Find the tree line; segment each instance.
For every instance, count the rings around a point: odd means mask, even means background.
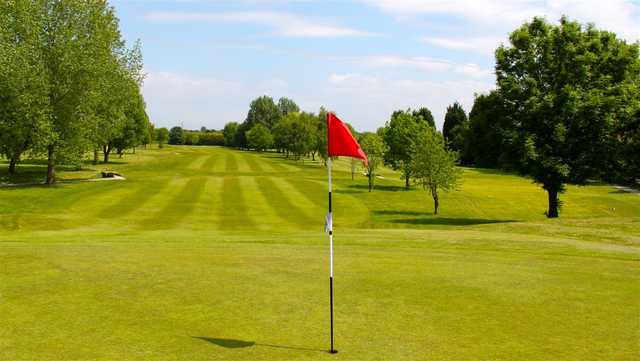
[[[114,151],[121,153],[126,149],[151,142],[155,132],[149,120],[140,88],[143,81],[143,64],[139,41],[129,48],[121,36],[117,17],[107,1],[42,0],[22,1],[0,1],[0,150],[10,161],[9,172],[15,172],[17,163],[26,152],[47,157],[47,184],[54,184],[56,164],[79,164],[87,152],[93,152],[96,163],[101,152],[104,163],[108,162],[110,154]]]

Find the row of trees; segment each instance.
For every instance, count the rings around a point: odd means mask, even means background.
[[[510,44],[499,47],[496,51],[497,89],[487,94],[478,95],[467,120],[463,110],[457,104],[449,108],[445,122],[444,134],[451,146],[460,152],[462,163],[469,165],[510,169],[532,176],[548,193],[547,217],[557,217],[561,203],[558,195],[565,190],[565,183],[583,184],[590,179],[601,179],[613,182],[635,183],[640,176],[640,67],[639,44],[628,44],[611,33],[562,18],[559,25],[552,25],[542,18],[535,18],[510,34]]]
[[[140,43],[128,49],[120,34],[118,22],[113,9],[106,1],[36,0],[32,1],[0,1],[0,150],[10,161],[10,172],[15,172],[15,166],[26,152],[46,155],[48,162],[46,184],[55,183],[55,168],[58,163],[78,163],[87,152],[94,152],[94,161],[98,162],[98,153],[102,152],[104,161],[108,162],[110,153],[115,150],[120,153],[125,149],[152,142],[154,131],[147,115],[140,87],[143,80]]]
[[[369,160],[365,168],[370,192],[374,189],[376,176],[380,167],[384,164],[400,171],[405,182],[406,189],[410,187],[411,180],[429,190],[434,200],[436,214],[439,206],[438,190],[454,188],[461,172],[456,167],[459,156],[445,145],[444,137],[435,128],[435,124],[431,111],[424,107],[416,110],[401,110],[393,112],[389,121],[375,133],[368,132],[358,133],[348,124],[351,131],[358,139]],[[326,108],[321,108],[317,114],[302,112],[294,101],[282,97],[277,103],[269,96],[262,96],[252,101],[246,120],[242,123],[231,122],[226,124],[223,131],[226,145],[259,151],[274,149],[286,156],[297,160],[309,156],[314,160],[318,157],[326,161],[327,157],[326,148]],[[358,167],[358,160],[351,160],[352,179]]]
[[[169,144],[176,145],[216,145],[221,146],[225,145],[224,135],[221,131],[213,130],[202,127],[199,131],[183,129],[182,127],[175,126],[168,133],[168,137],[166,140]]]

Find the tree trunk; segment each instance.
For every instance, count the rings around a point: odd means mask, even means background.
[[[9,171],[9,175],[14,175],[16,171],[16,164],[17,162],[16,157],[11,157],[10,159],[9,168],[8,173]]]
[[[557,190],[547,190],[548,194],[548,206],[547,217],[550,218],[557,218],[559,215],[558,209],[559,207],[558,193]]]
[[[103,154],[104,156],[103,161],[104,163],[108,163],[109,161],[109,155],[111,151],[111,147],[110,145],[107,145],[103,146]]]
[[[352,167],[351,174],[352,182],[354,179],[354,173],[355,173],[353,168]]]
[[[312,154],[312,161],[315,161],[315,152],[310,153]]]
[[[373,178],[370,172],[369,171],[368,177],[369,183],[368,181],[369,185],[369,192],[371,192],[373,187]]]
[[[434,215],[438,215],[439,201],[437,192],[437,188],[436,187],[432,187],[431,189],[432,195],[434,202]]]
[[[94,154],[93,163],[94,165],[98,164],[99,158],[98,153],[98,149],[94,149]]]
[[[54,145],[49,145],[48,148],[48,158],[47,173],[46,184],[50,185],[55,184],[56,181],[55,176],[55,150]]]
[[[409,189],[410,183],[409,184],[410,178],[409,174],[405,175],[405,189]]]

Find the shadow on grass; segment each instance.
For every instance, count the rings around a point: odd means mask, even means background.
[[[405,187],[404,186],[392,185],[374,185],[373,191],[389,191],[393,192],[402,191],[411,191],[415,189],[413,188],[405,189]],[[348,186],[350,188],[362,190],[368,192],[368,184],[353,184]]]
[[[393,219],[388,222],[392,223],[401,224],[424,225],[435,225],[458,226],[465,226],[486,224],[509,223],[518,222],[515,220],[499,220],[489,219],[467,218],[445,218],[437,217],[431,216],[433,217],[419,218],[397,219]]]
[[[202,337],[192,336],[192,338],[199,339],[216,345],[221,347],[233,349],[238,348],[243,348],[255,346],[269,347],[274,348],[294,350],[304,351],[323,352],[329,352],[325,350],[314,349],[299,347],[280,345],[268,344],[257,343],[253,341],[248,341],[233,339]]]

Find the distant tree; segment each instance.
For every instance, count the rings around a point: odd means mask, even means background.
[[[434,128],[435,128],[435,122],[431,111],[426,107],[422,107],[418,109],[413,111],[412,114],[415,117],[421,117],[423,121],[424,121],[430,126]]]
[[[236,122],[230,122],[225,125],[223,130],[225,145],[228,146],[235,146],[234,140],[238,129],[238,123]]]
[[[177,145],[184,144],[184,132],[182,128],[178,126],[176,126],[171,128],[169,132],[169,139],[168,143],[173,145]]]
[[[350,168],[352,181],[353,181],[355,177],[355,173],[357,172],[358,167],[361,163],[361,161],[359,159],[355,158],[350,158]]]
[[[273,143],[273,137],[270,132],[268,128],[261,124],[257,124],[246,132],[247,141],[249,148],[255,149],[255,150],[260,152],[268,149],[272,147]]]
[[[163,148],[165,143],[169,140],[169,129],[168,131],[165,127],[156,129],[155,140],[157,141],[158,145],[159,148]]]
[[[321,107],[318,114],[318,120],[317,127],[315,135],[316,139],[315,142],[316,152],[322,159],[326,165],[327,158],[328,160],[327,153],[327,110],[323,107]]]
[[[628,44],[610,32],[597,30],[593,25],[583,26],[564,17],[557,26],[550,24],[543,18],[535,18],[510,34],[510,44],[501,46],[496,50],[496,70],[498,90],[508,104],[512,122],[511,128],[518,137],[524,154],[520,162],[521,170],[531,175],[548,193],[548,204],[547,217],[558,217],[560,204],[558,194],[563,192],[567,182],[582,184],[591,176],[598,174],[611,160],[612,152],[610,141],[615,122],[630,112],[635,103],[628,100],[638,99],[639,44]]]
[[[247,144],[246,133],[251,127],[251,126],[248,122],[244,122],[240,124],[239,124],[234,135],[234,139],[233,142],[235,147],[246,149],[248,146]]]
[[[443,129],[442,133],[446,141],[450,143],[454,140],[453,131],[457,126],[461,125],[467,121],[467,117],[466,113],[463,108],[458,102],[454,102],[454,104],[448,106],[446,112],[444,120]],[[460,150],[459,148],[455,148],[453,149]]]
[[[205,126],[201,126],[200,131],[200,132],[205,133],[203,132],[207,132],[207,128]]]
[[[290,113],[299,112],[300,112],[300,110],[297,104],[292,100],[285,97],[283,97],[278,100],[278,109],[279,111],[281,116],[285,116]]]
[[[200,138],[200,134],[197,132],[191,131],[188,131],[184,132],[184,144],[187,145],[195,145],[199,144]]]
[[[386,150],[386,146],[380,135],[373,133],[364,133],[360,138],[359,143],[367,156],[368,162],[365,168],[368,180],[369,192],[373,190],[376,175],[379,168],[383,162],[383,158]]]
[[[411,146],[415,141],[418,134],[423,130],[429,127],[423,118],[414,116],[411,111],[397,111],[392,114],[390,121],[387,122],[381,134],[387,147],[384,157],[384,162],[395,170],[400,170],[405,183],[405,188],[409,188],[411,175],[411,168],[410,164],[411,158]]]
[[[276,105],[271,97],[265,95],[257,98],[251,102],[249,111],[246,120],[247,125],[245,132],[258,123],[262,124],[269,129],[271,129],[281,117],[281,113],[279,107]]]
[[[447,191],[455,188],[461,175],[461,170],[456,165],[458,156],[456,152],[446,148],[445,141],[442,135],[433,128],[429,127],[427,129],[423,129],[419,135],[416,142],[412,146],[412,153],[411,164],[413,176],[416,182],[424,187],[423,188],[429,190],[434,201],[434,214],[438,214],[439,202],[438,190],[442,190]]]

